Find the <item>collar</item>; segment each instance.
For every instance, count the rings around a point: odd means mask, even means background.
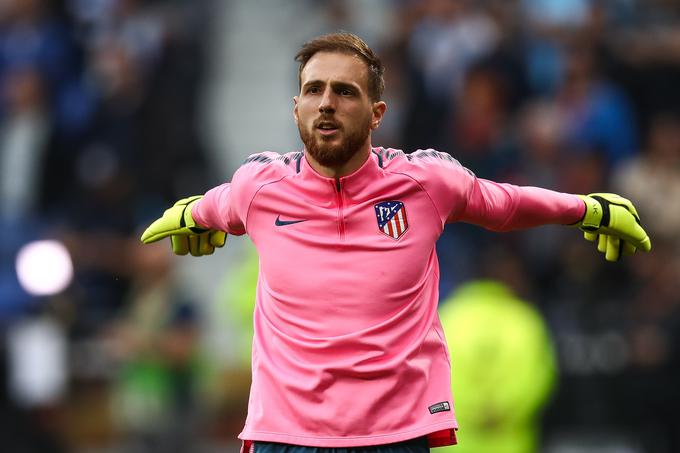
[[[313,193],[315,198],[317,196],[329,200],[333,200],[340,192],[345,199],[361,199],[363,194],[369,186],[384,175],[381,166],[382,156],[381,158],[382,148],[372,148],[366,161],[356,170],[352,173],[338,178],[330,178],[322,175],[312,168],[307,159],[306,154],[304,154],[301,160],[300,171],[299,175],[304,183],[306,189]]]

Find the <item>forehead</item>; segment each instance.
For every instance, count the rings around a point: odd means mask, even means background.
[[[301,72],[301,84],[303,85],[309,81],[319,81],[330,82],[332,81],[357,84],[366,91],[368,83],[368,69],[362,59],[358,56],[347,53],[333,52],[319,52],[312,56],[309,60]]]

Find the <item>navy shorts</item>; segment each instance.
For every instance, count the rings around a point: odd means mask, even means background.
[[[301,446],[279,443],[255,441],[250,453],[428,453],[430,450],[426,436],[418,438],[396,443],[380,445],[359,447],[340,447],[336,448],[316,447]]]

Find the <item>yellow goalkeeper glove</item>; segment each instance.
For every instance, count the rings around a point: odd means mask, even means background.
[[[648,252],[651,248],[651,240],[640,224],[640,220],[636,209],[630,201],[618,195],[609,193],[594,193],[587,195],[578,195],[586,203],[586,211],[582,220],[576,224],[584,233],[584,239],[591,241],[598,241],[598,251],[605,253],[605,259],[609,261],[617,261],[621,255],[632,255],[638,249]]]
[[[201,196],[192,196],[178,201],[170,208],[165,211],[162,217],[153,222],[144,232],[141,237],[141,241],[146,244],[152,243],[170,236],[173,253],[180,255],[185,255],[189,253],[194,256],[210,255],[214,252],[215,247],[222,247],[225,243],[227,234],[221,231],[206,229],[197,225],[191,214],[193,205],[203,197]]]

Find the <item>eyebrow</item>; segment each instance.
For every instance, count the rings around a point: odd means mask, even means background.
[[[330,84],[332,88],[337,89],[343,89],[348,88],[350,89],[362,91],[360,86],[357,84],[349,82],[333,81]],[[302,84],[302,88],[312,85],[326,85],[326,82],[319,80],[311,80]]]

